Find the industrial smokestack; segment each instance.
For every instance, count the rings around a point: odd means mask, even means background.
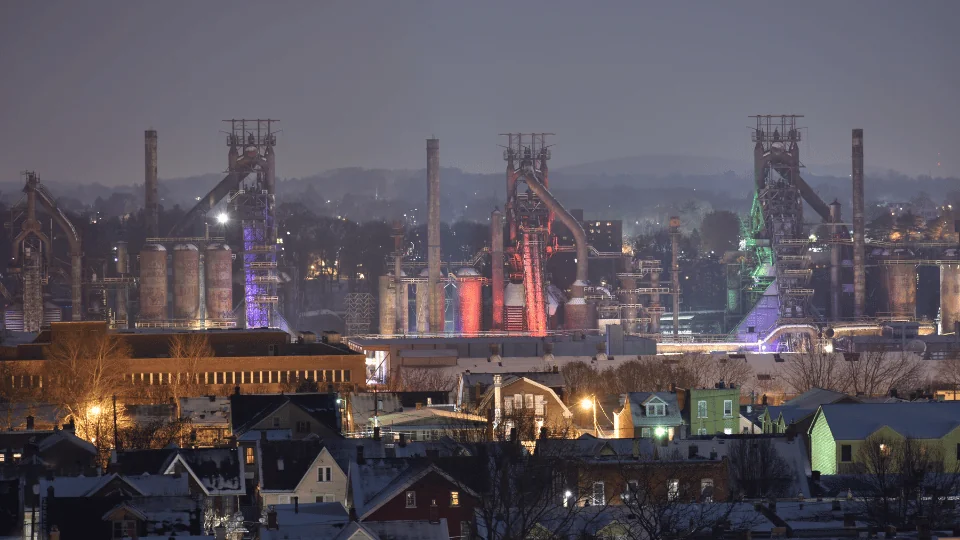
[[[145,130],[145,212],[147,237],[155,238],[159,236],[158,221],[158,140],[157,130]]]
[[[442,332],[444,316],[443,309],[445,304],[440,286],[440,212],[439,139],[432,138],[426,140],[427,152],[427,178],[428,206],[427,241],[428,249],[427,256],[429,307],[429,327],[431,332]]]
[[[672,297],[673,303],[673,330],[674,338],[677,339],[679,334],[679,311],[680,289],[679,275],[678,252],[678,241],[680,233],[680,219],[676,216],[670,216],[669,227],[672,246],[671,275],[673,293]]]
[[[831,232],[834,236],[834,241],[831,246],[831,320],[836,321],[841,320],[841,279],[840,275],[842,260],[841,252],[842,248],[840,244],[836,242],[842,234],[841,217],[841,206],[839,201],[835,200],[829,205],[831,222],[832,223]]]
[[[865,316],[865,259],[864,185],[863,150],[863,129],[852,129],[852,183],[853,199],[852,204],[854,237],[853,242],[854,251],[853,255],[854,277],[854,317],[859,319]]]
[[[491,264],[492,310],[492,330],[503,330],[504,300],[504,257],[503,253],[504,243],[502,213],[496,208],[491,215]]]

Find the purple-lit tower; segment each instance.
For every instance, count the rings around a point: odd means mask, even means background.
[[[276,120],[232,120],[228,143],[231,159],[237,155],[236,163],[231,163],[231,170],[242,163],[249,165],[251,174],[240,189],[230,195],[231,211],[240,222],[243,236],[242,250],[246,328],[273,327],[285,327],[278,310],[277,237],[275,217],[275,172]]]

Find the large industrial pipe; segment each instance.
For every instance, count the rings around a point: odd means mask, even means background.
[[[158,221],[158,140],[157,130],[145,130],[145,213],[147,237],[155,238],[159,236]]]
[[[841,204],[835,199],[830,205],[830,220],[833,225],[831,232],[834,241],[831,246],[831,320],[836,321],[841,320],[841,279],[840,275],[842,260],[841,253],[842,247],[837,241],[840,237],[842,233],[841,218]]]
[[[496,208],[491,215],[491,270],[492,304],[492,330],[503,330],[504,302],[504,257],[503,253],[504,243],[502,213]]]
[[[428,267],[429,327],[431,332],[443,332],[444,310],[444,300],[440,283],[440,188],[439,139],[432,138],[426,140],[427,154],[428,222],[427,226],[428,246],[427,259]]]
[[[576,249],[576,280],[571,288],[571,297],[565,308],[565,312],[567,327],[573,329],[593,328],[594,322],[584,296],[584,292],[588,279],[588,245],[586,235],[581,224],[561,205],[536,177],[530,165],[530,169],[524,171],[524,179],[530,189],[558,219],[562,222],[573,235]]]
[[[863,157],[863,129],[852,129],[852,183],[853,199],[852,204],[854,237],[853,242],[854,290],[854,317],[859,319],[865,316],[865,233],[864,210],[864,180]]]

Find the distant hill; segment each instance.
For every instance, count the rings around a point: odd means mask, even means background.
[[[721,158],[672,155],[663,154],[616,158],[557,168],[553,171],[575,175],[610,175],[673,176],[694,176],[722,174],[729,171],[739,174],[744,174],[752,170],[752,165],[745,161]]]

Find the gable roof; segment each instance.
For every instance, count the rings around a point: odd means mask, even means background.
[[[842,399],[851,397],[844,393],[820,388],[813,388],[784,403],[780,407],[787,408],[809,409],[814,410],[821,405],[832,404]]]
[[[380,415],[377,419],[380,425],[385,426],[425,426],[442,428],[447,427],[459,427],[463,428],[476,427],[487,424],[487,418],[482,416],[429,407],[425,408]],[[369,422],[373,421],[372,417]]]
[[[40,492],[42,496],[47,496],[49,488],[53,488],[54,497],[86,497],[99,496],[101,491],[114,481],[121,482],[128,487],[131,495],[150,496],[170,496],[189,495],[188,478],[183,476],[148,474],[132,476],[124,476],[114,473],[100,476],[58,477],[40,479]]]
[[[289,404],[298,407],[332,431],[339,433],[341,424],[337,395],[332,393],[299,393],[297,394],[235,394],[230,396],[230,420],[233,433],[239,435],[251,429],[283,406]]]
[[[109,466],[113,471],[129,476],[145,474],[174,474],[177,464],[181,465],[207,495],[216,495],[245,494],[243,468],[239,448],[210,448],[182,449],[174,447],[162,448],[164,449],[150,450],[120,451],[115,453],[115,461]]]
[[[682,424],[682,419],[678,401],[677,394],[673,392],[631,392],[626,396],[630,403],[630,409],[633,426],[640,427],[671,426],[677,426]],[[666,403],[666,416],[647,417],[645,404],[654,396]]]
[[[882,427],[886,426],[903,436],[920,439],[938,439],[960,426],[960,401],[922,402],[834,404],[820,406],[818,418],[811,424],[811,431],[821,415],[825,418],[835,440],[861,440],[868,437]]]
[[[324,449],[324,445],[319,440],[304,440],[292,441],[262,441],[258,442],[259,459],[258,464],[260,471],[260,486],[263,491],[294,491],[306,475],[311,473],[312,465]]]

